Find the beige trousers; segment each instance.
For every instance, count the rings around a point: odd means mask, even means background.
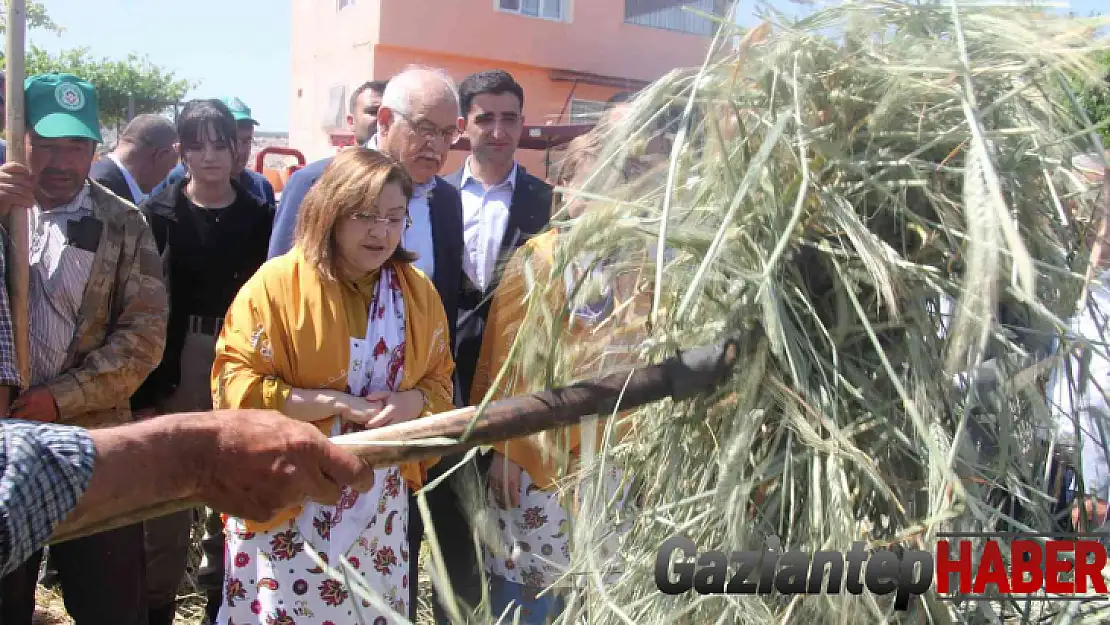
[[[179,587],[185,574],[191,543],[191,530],[196,511],[188,510],[145,522],[147,565],[148,603],[153,608],[168,605],[175,601]],[[181,355],[181,374],[179,383],[174,393],[159,406],[159,414],[204,411],[211,410],[210,373],[213,365],[216,337],[198,332],[189,332],[186,336]]]

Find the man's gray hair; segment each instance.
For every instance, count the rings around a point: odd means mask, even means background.
[[[153,114],[142,114],[135,117],[124,129],[121,133],[119,139],[120,144],[128,144],[137,148],[152,148],[156,149],[172,147],[177,140],[177,133],[175,125],[168,118]]]
[[[381,107],[389,109],[403,115],[410,115],[413,107],[414,96],[429,83],[441,85],[444,91],[451,96],[458,109],[460,97],[455,82],[445,70],[415,65],[410,65],[391,78],[382,96]]]

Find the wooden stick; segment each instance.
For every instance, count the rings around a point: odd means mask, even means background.
[[[333,437],[331,441],[343,446],[375,468],[462,452],[477,446],[513,439],[574,424],[591,415],[609,416],[618,404],[623,411],[669,397],[680,400],[714,390],[732,369],[739,355],[738,342],[730,341],[684,352],[659,364],[613,374],[571,386],[491,402],[481,414],[467,441],[459,440],[478,409],[472,406],[378,429]],[[179,500],[161,504],[88,527],[80,527],[64,522],[57,527],[50,543],[59,543],[204,505],[197,500]],[[444,438],[456,441],[445,445],[426,445],[418,441]],[[402,443],[389,445],[384,442]]]
[[[7,256],[7,284],[12,316],[16,363],[23,389],[30,385],[29,325],[29,238],[28,215],[26,209],[13,209],[7,217],[6,227],[11,243]],[[25,0],[7,0],[6,67],[6,105],[7,161],[28,165],[25,143],[25,99],[24,94],[26,9]]]

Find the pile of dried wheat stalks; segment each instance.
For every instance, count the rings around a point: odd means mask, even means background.
[[[569,308],[596,299],[631,274],[648,302],[649,331],[635,356],[653,362],[679,348],[743,336],[741,365],[720,392],[694,401],[659,403],[622,416],[631,434],[588,442],[582,468],[567,480],[587,494],[575,522],[574,576],[580,583],[563,622],[583,617],[590,623],[738,623],[989,622],[1002,611],[1034,620],[1048,611],[1083,619],[1081,604],[943,602],[931,591],[904,613],[892,610],[893,596],[668,596],[657,592],[652,570],[659,545],[682,533],[703,549],[759,549],[768,535],[780,536],[784,549],[846,549],[856,540],[933,550],[938,531],[1051,528],[1044,476],[1045,454],[1034,429],[1051,421],[1043,360],[1083,296],[1090,268],[1089,229],[1103,202],[1100,189],[1075,171],[1073,158],[1104,153],[1072,90],[1077,81],[1101,79],[1090,57],[1108,45],[1095,21],[1063,17],[1049,10],[981,2],[848,0],[794,21],[771,13],[761,27],[745,31],[725,24],[702,67],[674,72],[652,84],[603,138],[604,150],[592,178],[565,194],[590,202],[581,219],[555,218],[562,231],[554,265],[545,275],[533,275],[529,317],[512,359],[534,390],[568,382],[581,358],[576,346],[560,339],[568,315],[544,308],[571,261],[598,260],[597,276],[572,295]],[[604,462],[624,468],[633,480],[635,504],[618,511],[592,490],[591,475]],[[622,539],[623,574],[615,584],[602,581],[596,546],[617,516],[628,525]],[[992,505],[991,487],[1003,487],[1023,503],[1020,516]],[[651,133],[668,132],[670,151],[646,154]]]

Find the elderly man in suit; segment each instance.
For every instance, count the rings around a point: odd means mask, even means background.
[[[90,172],[90,178],[100,183],[119,197],[137,206],[145,199],[154,187],[164,180],[177,163],[177,153],[174,148],[177,141],[177,135],[173,122],[161,116],[152,114],[144,114],[136,117],[125,127],[119,138],[118,145],[112,153],[94,163]]]
[[[462,273],[459,269],[462,252],[462,207],[457,189],[438,175],[451,147],[461,135],[458,93],[450,76],[441,70],[412,66],[391,79],[384,93],[377,120],[379,130],[366,145],[400,161],[414,181],[414,194],[408,205],[410,224],[403,235],[402,246],[420,256],[413,264],[433,280],[445,308],[453,343],[457,316],[457,302]]]
[[[386,88],[378,114],[378,132],[366,145],[401,160],[416,185],[408,207],[411,223],[403,237],[404,248],[421,256],[414,264],[433,279],[444,306],[453,346],[458,317],[458,300],[464,273],[461,269],[463,249],[462,205],[457,189],[438,175],[451,147],[461,135],[459,95],[451,77],[441,70],[411,66],[393,77]],[[423,535],[423,526],[420,515],[410,515],[409,537],[414,551],[418,549]],[[444,486],[429,492],[429,503],[435,506],[452,492]],[[454,526],[449,533],[438,532],[441,547],[470,541],[442,540],[448,536],[456,536],[460,526]],[[472,545],[469,558],[461,563],[461,571],[477,570]],[[453,579],[460,566],[450,552],[444,552]],[[446,459],[430,472],[429,478],[433,478],[451,465]],[[418,577],[417,558],[412,558],[410,580]],[[416,606],[416,589],[410,584],[412,597],[411,606]],[[473,605],[472,596],[464,592],[462,597]]]

